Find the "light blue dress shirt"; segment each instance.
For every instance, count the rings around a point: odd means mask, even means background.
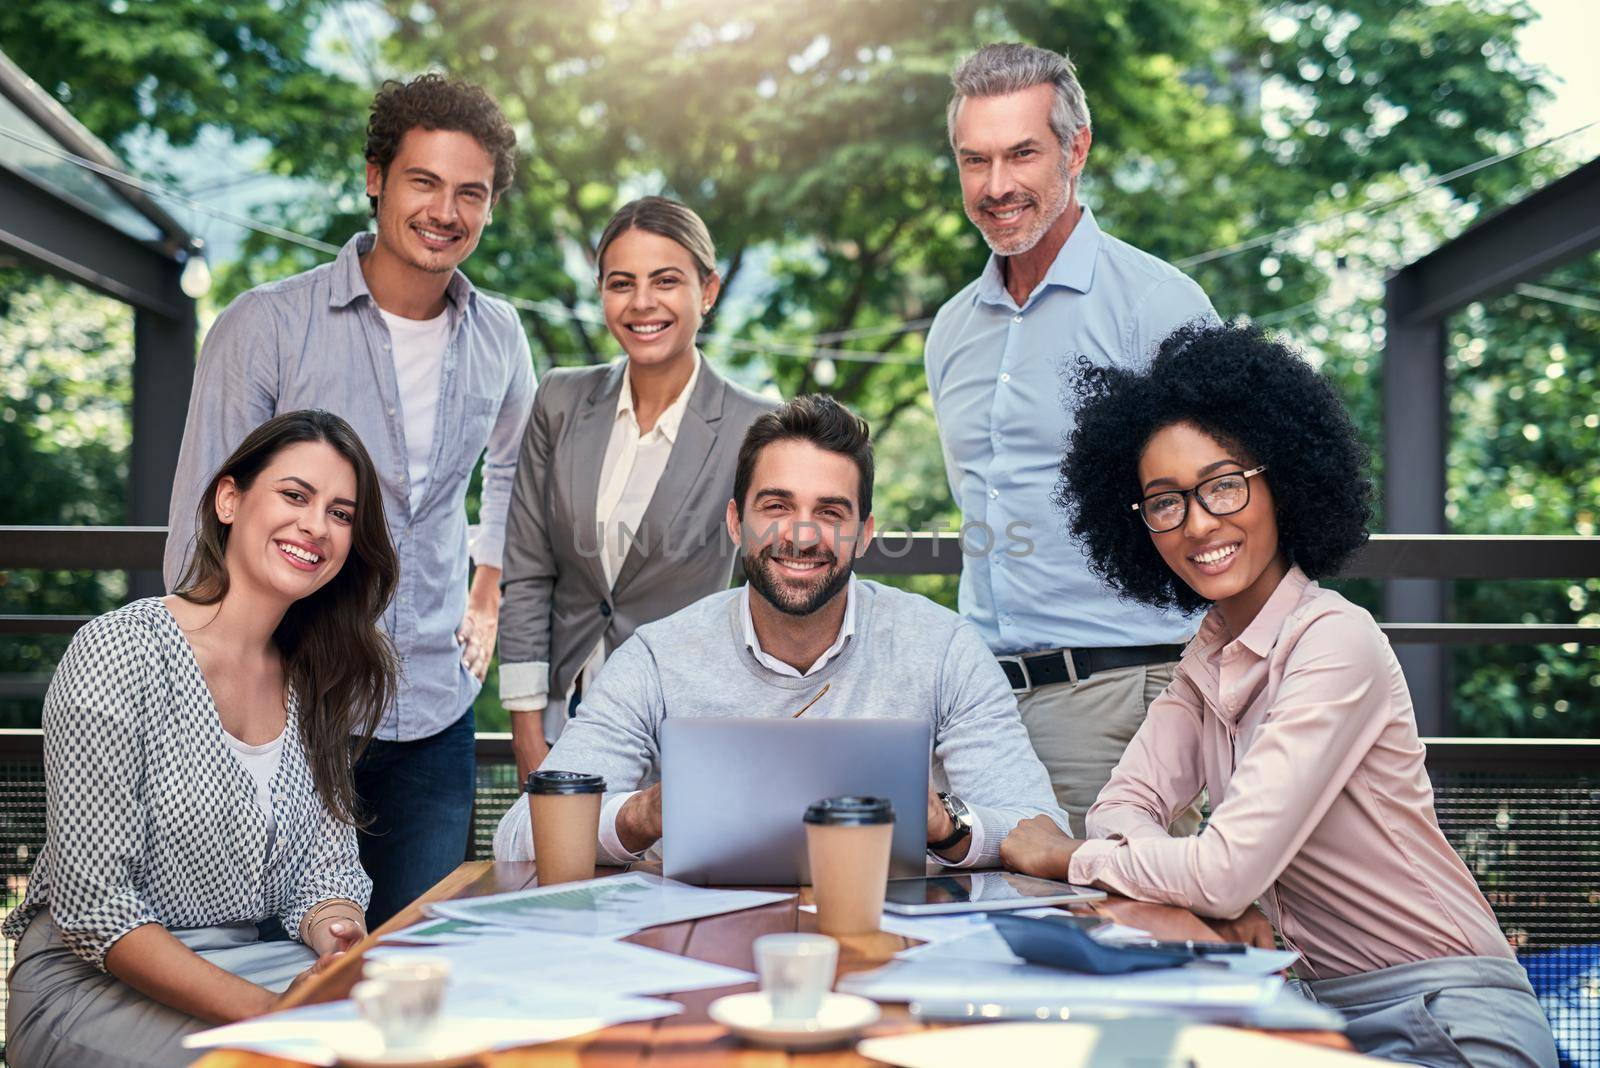
[[[470,561],[500,568],[512,482],[535,387],[529,345],[516,313],[509,304],[478,292],[458,270],[445,290],[450,327],[441,373],[428,475],[416,504],[412,503],[403,410],[387,327],[361,273],[359,256],[372,247],[374,236],[363,232],[345,244],[334,262],[242,294],[220,314],[205,338],[196,374],[173,489],[163,571],[168,590],[178,581],[194,546],[196,501],[214,473],[251,430],[278,413],[310,408],[326,409],[350,422],[377,467],[388,526],[399,557],[399,581],[382,621],[399,657],[402,673],[398,693],[376,731],[380,739],[410,741],[434,735],[457,721],[476,697],[481,683],[464,668],[454,634],[465,613]],[[464,499],[470,480],[486,450],[478,529],[470,541]]]
[[[1080,354],[1099,364],[1141,366],[1174,328],[1196,318],[1218,320],[1200,287],[1170,265],[1101,231],[1087,206],[1045,277],[1020,307],[1006,291],[1000,257],[991,256],[982,275],[943,306],[930,329],[925,348],[925,365],[952,492],[962,512],[964,553],[958,605],[997,654],[1062,647],[1089,648],[1179,643],[1192,634],[1196,623],[1185,616],[1124,603],[1089,571],[1086,557],[1066,533],[1065,518],[1051,502],[1063,449],[1072,428],[1066,384]]]

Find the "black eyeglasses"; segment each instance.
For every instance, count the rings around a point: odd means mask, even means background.
[[[1134,511],[1139,512],[1146,526],[1153,533],[1167,532],[1182,526],[1187,518],[1191,494],[1209,514],[1219,517],[1238,512],[1248,505],[1250,498],[1249,479],[1265,471],[1266,464],[1247,471],[1226,473],[1204,480],[1187,490],[1166,490],[1151,494],[1131,506]]]

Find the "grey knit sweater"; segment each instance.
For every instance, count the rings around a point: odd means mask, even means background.
[[[926,719],[931,725],[934,747],[932,775],[937,788],[948,788],[971,807],[982,830],[968,859],[976,865],[995,864],[1001,841],[1020,820],[1046,813],[1067,830],[1067,817],[1056,805],[1047,772],[1033,752],[1005,676],[973,626],[960,616],[920,596],[862,579],[856,583],[856,631],[838,655],[817,672],[800,679],[779,675],[760,664],[744,641],[739,589],[718,592],[665,619],[642,626],[611,657],[542,767],[600,773],[614,792],[628,792],[659,779],[659,730],[666,716],[785,718],[827,683],[829,694],[806,714],[808,718],[861,717]],[[497,859],[526,859],[532,852],[526,804],[518,800],[503,817],[496,838]],[[626,863],[601,844],[602,862]]]

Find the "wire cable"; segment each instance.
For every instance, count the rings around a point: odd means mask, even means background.
[[[1183,269],[1270,244],[1285,237],[1349,219],[1379,214],[1434,188],[1584,132],[1600,122],[1592,121],[1517,149],[1490,156],[1424,182],[1410,190],[1329,217],[1290,226],[1174,261],[1174,265]],[[933,323],[930,317],[824,333],[794,342],[759,342],[715,334],[700,334],[700,341],[754,354],[886,364],[918,364],[922,358],[909,354],[900,356],[829,347],[825,343],[920,332]],[[339,246],[206,204],[187,195],[86,158],[2,126],[0,135],[150,195],[179,203],[198,213],[330,256],[338,254]],[[520,310],[545,318],[604,325],[603,316],[553,301],[528,299],[488,289],[480,290],[508,302]],[[1306,304],[1255,320],[1260,323],[1288,321],[1289,313],[1304,314]]]

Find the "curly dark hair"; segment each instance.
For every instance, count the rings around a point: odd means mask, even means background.
[[[1219,326],[1188,324],[1167,337],[1147,370],[1095,366],[1082,357],[1070,388],[1076,395],[1076,422],[1052,500],[1066,512],[1071,534],[1089,556],[1091,569],[1125,598],[1153,606],[1193,611],[1209,603],[1169,570],[1139,515],[1129,507],[1141,497],[1137,466],[1146,445],[1160,429],[1187,422],[1244,454],[1238,458],[1264,465],[1275,502],[1280,543],[1290,561],[1313,579],[1335,574],[1347,558],[1366,541],[1372,494],[1367,451],[1333,388],[1298,352],[1243,320]]]
[[[404,134],[413,128],[458,131],[475,137],[494,161],[492,200],[497,200],[511,184],[516,170],[516,134],[494,100],[481,87],[436,73],[426,73],[406,82],[386,80],[373,99],[367,130],[365,159],[385,173],[397,154]],[[369,197],[373,214],[377,212],[377,197]]]

